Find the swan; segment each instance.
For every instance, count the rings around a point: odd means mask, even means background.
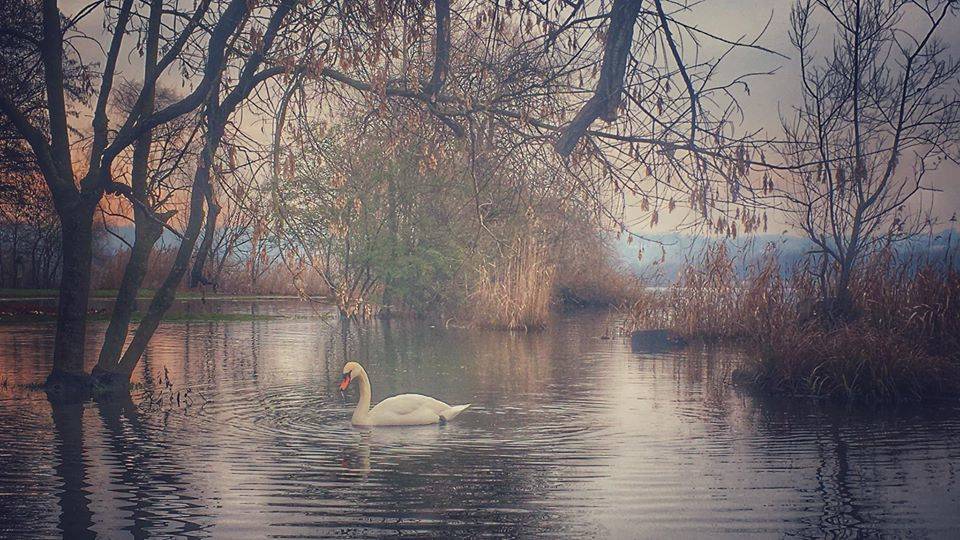
[[[341,391],[346,390],[354,379],[360,384],[360,398],[352,417],[351,421],[354,426],[407,426],[437,424],[451,420],[472,405],[471,404],[452,406],[433,398],[417,394],[402,394],[385,399],[370,410],[371,386],[366,371],[358,362],[349,362],[344,365],[342,381],[339,386]]]

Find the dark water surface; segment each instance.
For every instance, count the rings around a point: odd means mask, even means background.
[[[43,380],[53,340],[50,325],[0,326],[0,407],[0,537],[325,537],[439,536],[580,537],[802,536],[878,534],[915,537],[951,537],[960,529],[960,410],[954,407],[858,411],[800,403],[760,401],[729,386],[730,372],[738,360],[735,353],[700,349],[676,352],[632,352],[629,339],[598,339],[616,324],[610,317],[595,314],[565,315],[546,333],[530,335],[442,329],[414,323],[372,324],[348,327],[307,317],[309,310],[293,303],[251,304],[233,302],[214,309],[298,316],[266,321],[165,324],[137,372],[137,380],[155,388],[169,375],[173,391],[152,399],[136,391],[132,401],[53,406],[44,395],[18,385]],[[361,361],[371,376],[375,401],[398,392],[418,392],[474,407],[446,426],[360,430],[349,425],[353,401],[344,401],[335,387],[345,358]]]

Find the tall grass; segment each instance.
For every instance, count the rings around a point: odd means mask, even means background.
[[[542,242],[529,237],[518,237],[505,255],[493,263],[480,267],[477,279],[472,291],[468,296],[468,315],[478,325],[501,329],[526,330],[541,328],[548,322],[556,274],[556,265],[551,261],[549,248]]]
[[[951,268],[925,261],[900,260],[887,250],[862,265],[852,284],[855,312],[853,319],[839,321],[817,316],[818,290],[810,272],[802,265],[784,272],[774,251],[768,251],[740,276],[723,246],[713,248],[687,266],[675,284],[663,294],[648,293],[633,306],[632,321],[634,328],[667,328],[685,338],[736,340],[747,345],[754,353],[738,373],[739,379],[757,387],[780,393],[811,395],[857,401],[906,401],[960,393],[960,274]]]
[[[665,291],[643,290],[629,312],[631,325],[635,328],[667,328],[682,337],[710,340],[736,338],[759,333],[769,334],[782,319],[787,302],[789,288],[780,275],[780,269],[775,252],[769,251],[748,267],[746,277],[737,274],[735,261],[729,256],[726,246],[720,244],[708,248],[697,258],[683,268],[674,284]]]

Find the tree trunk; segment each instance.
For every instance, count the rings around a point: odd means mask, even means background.
[[[128,378],[120,377],[118,381],[112,376],[117,368],[126,338],[140,288],[148,270],[150,255],[164,228],[148,214],[148,174],[152,140],[152,131],[148,130],[136,142],[134,146],[131,176],[131,189],[133,197],[143,205],[134,204],[135,239],[114,304],[114,308],[97,364],[91,374],[103,383],[126,383]],[[160,0],[152,0],[146,46],[144,79],[148,81],[154,74],[157,62],[160,19],[163,5]],[[155,90],[147,93],[144,109],[152,113],[155,105]]]
[[[393,246],[402,245],[399,237],[398,200],[398,188],[396,184],[396,180],[392,171],[387,177],[388,187],[387,191],[388,195],[388,213],[386,219],[388,231]],[[379,315],[383,319],[389,319],[392,315],[392,308],[393,304],[396,300],[394,293],[394,281],[388,277],[383,282],[383,290]]]
[[[176,291],[186,272],[200,231],[204,215],[203,206],[203,195],[199,193],[203,188],[205,181],[199,178],[208,176],[207,172],[198,171],[191,202],[189,222],[172,267],[163,283],[156,292],[130,344],[120,360],[117,371],[128,380],[164,315],[175,299]]]
[[[191,273],[189,285],[190,288],[195,288],[199,285],[213,284],[216,288],[216,283],[208,281],[204,276],[204,268],[208,257],[210,256],[216,230],[217,219],[220,211],[220,207],[214,203],[212,193],[212,186],[207,185],[205,196],[207,210],[206,223],[204,229],[202,241],[195,258]]]
[[[86,318],[90,292],[92,245],[93,205],[80,201],[69,210],[61,213],[62,234],[61,257],[63,266],[60,286],[54,349],[53,368],[47,380],[47,386],[79,384],[85,379],[84,366],[84,353],[86,333]]]
[[[156,242],[162,233],[162,227],[157,223],[145,218],[136,221],[136,238],[118,291],[109,325],[107,329],[97,364],[93,370],[92,375],[107,384],[107,378],[116,370],[129,329],[130,322],[136,306],[137,295],[148,270],[150,255]]]
[[[176,290],[186,273],[204,222],[204,205],[206,192],[210,187],[210,174],[214,158],[223,134],[223,121],[208,120],[209,130],[204,148],[201,153],[191,193],[189,219],[174,262],[161,286],[156,292],[130,344],[122,356],[116,370],[117,375],[128,380],[164,315],[175,299]]]
[[[850,289],[850,283],[853,271],[852,264],[842,264],[835,289],[835,296],[831,299],[830,312],[830,318],[837,322],[846,322],[853,318],[855,314],[854,304]]]

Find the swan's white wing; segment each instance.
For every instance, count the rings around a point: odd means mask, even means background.
[[[428,406],[424,406],[402,415],[388,409],[382,409],[376,412],[371,412],[370,417],[371,425],[382,426],[410,426],[436,424],[440,422],[440,416]]]
[[[405,426],[435,424],[440,422],[442,414],[444,420],[451,420],[470,405],[464,405],[451,407],[445,403],[430,397],[417,394],[404,394],[385,399],[370,410],[368,417],[369,425],[388,426]]]
[[[397,415],[404,415],[413,413],[422,408],[438,413],[450,407],[447,404],[431,397],[418,394],[402,394],[385,399],[371,409],[370,415],[387,412]]]

